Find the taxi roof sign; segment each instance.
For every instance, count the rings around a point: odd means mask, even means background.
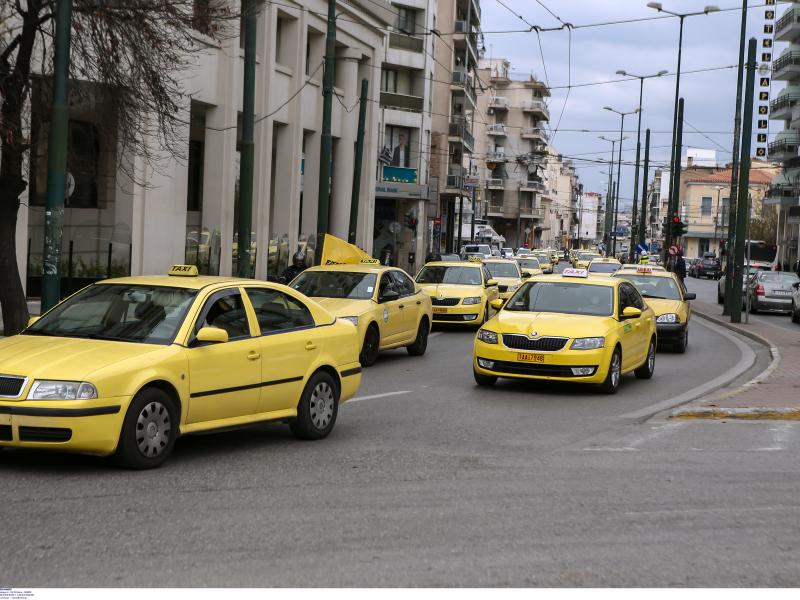
[[[588,271],[585,269],[565,268],[562,273],[562,277],[571,277],[588,278]]]
[[[174,265],[169,269],[168,274],[169,276],[192,277],[198,277],[198,271],[197,266],[193,265]]]
[[[483,262],[484,259],[482,257],[478,256],[469,256],[468,259],[469,262]]]
[[[641,266],[637,266],[636,272],[642,274],[651,274],[653,273],[653,269],[647,266],[643,266],[639,265]]]
[[[365,258],[360,260],[360,264],[374,264],[372,265],[380,264],[379,260],[375,258]]]

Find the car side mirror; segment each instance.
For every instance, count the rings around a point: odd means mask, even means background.
[[[501,299],[495,299],[490,302],[490,306],[493,308],[498,311],[502,309],[505,303],[505,301]]]
[[[202,327],[198,332],[195,339],[199,342],[210,343],[224,343],[228,341],[228,333],[223,329],[215,327]]]
[[[494,279],[490,279],[486,281],[486,287],[490,287],[497,286],[498,284],[498,282]]]
[[[522,272],[521,277],[523,279],[527,279],[531,277],[532,276],[530,272]]]
[[[400,296],[399,292],[393,289],[387,289],[382,293],[380,297],[380,301],[383,302],[392,301],[398,299]]]
[[[688,301],[691,300],[695,300],[696,298],[696,293],[685,293],[684,296],[684,300]]]
[[[635,307],[629,306],[624,309],[622,315],[622,319],[628,319],[637,318],[641,316],[642,312],[641,310]]]
[[[40,316],[31,316],[28,321],[27,326],[28,327],[29,327],[34,324],[34,323],[40,319]]]

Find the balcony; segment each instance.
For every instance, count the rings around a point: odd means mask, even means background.
[[[502,124],[490,124],[487,128],[487,134],[490,136],[503,137],[507,137],[507,129],[506,125]]]
[[[424,105],[424,98],[422,97],[383,91],[380,94],[380,103],[381,107],[403,110],[411,112],[422,112]]]
[[[419,37],[404,34],[395,32],[390,32],[389,37],[389,47],[391,48],[409,51],[417,53],[424,53],[424,39]]]
[[[535,100],[523,103],[522,108],[523,112],[532,114],[536,117],[542,120],[550,120],[550,115],[549,110],[546,104],[541,100]]]
[[[490,203],[487,208],[487,216],[497,217],[501,217],[505,216],[503,203],[498,204],[496,203]]]
[[[786,207],[796,205],[800,199],[800,186],[789,183],[781,183],[771,185],[768,190],[766,195],[763,200],[763,205],[778,205],[782,207]]]
[[[409,183],[417,183],[417,175],[418,177],[417,169],[413,168],[407,168],[394,166],[384,165],[383,170],[383,181]]]
[[[794,51],[786,51],[777,59],[772,63],[772,78],[778,80],[790,80],[796,78],[800,72],[800,52]]]
[[[792,8],[785,13],[775,24],[775,37],[776,41],[791,41],[797,37],[800,30],[800,12],[796,9]]]
[[[490,98],[489,107],[494,109],[504,111],[509,109],[507,97],[497,96]]]
[[[781,140],[777,140],[769,144],[768,148],[768,152],[770,159],[781,162],[789,160],[798,156],[798,140],[783,139]]]
[[[504,150],[493,150],[486,153],[485,161],[488,163],[493,163],[506,162],[507,158]]]
[[[792,109],[800,103],[800,95],[794,94],[786,94],[786,95],[778,97],[770,103],[770,118],[776,120],[792,119]]]
[[[522,218],[543,220],[545,217],[545,213],[544,209],[538,208],[532,206],[528,206],[522,205],[519,209],[521,219]]]
[[[473,109],[476,105],[477,101],[473,82],[469,72],[464,69],[456,69],[452,72],[451,81],[451,88],[464,93],[471,102]]]
[[[451,142],[461,143],[468,148],[470,152],[474,149],[474,137],[470,132],[464,121],[451,121],[449,124],[449,137]]]
[[[454,46],[460,46],[464,44],[468,47],[469,52],[472,56],[473,65],[478,63],[477,41],[477,31],[466,21],[454,21],[454,33],[452,37]]]
[[[524,139],[530,139],[539,140],[543,142],[547,142],[548,136],[545,130],[541,128],[535,127],[528,127],[521,130],[521,137]]]
[[[545,187],[543,183],[539,181],[533,180],[520,181],[520,192],[529,192],[542,193],[545,191]]]
[[[488,178],[486,181],[486,188],[492,190],[505,190],[505,180],[501,178]]]

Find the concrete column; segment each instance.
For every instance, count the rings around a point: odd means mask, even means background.
[[[333,187],[330,215],[330,227],[333,235],[346,240],[348,232],[354,162],[354,151],[357,129],[357,110],[353,109],[348,113],[336,100],[333,107],[340,115],[339,138],[334,142]],[[358,70],[358,61],[361,57],[361,49],[349,49],[339,55],[345,60],[337,60],[336,68],[340,71],[344,106],[353,107],[357,100],[360,86],[357,80]]]

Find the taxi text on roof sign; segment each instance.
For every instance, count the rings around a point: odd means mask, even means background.
[[[588,272],[586,269],[566,268],[562,271],[562,276],[567,277],[573,277],[588,278]]]
[[[483,262],[483,258],[478,256],[469,256],[468,258],[469,262]]]
[[[172,276],[193,277],[198,277],[198,268],[194,265],[174,265],[169,269],[168,275]]]
[[[646,274],[651,274],[653,273],[653,269],[651,267],[643,266],[638,266],[637,269],[637,273]]]
[[[379,259],[374,258],[370,258],[368,259],[362,259],[360,260],[360,264],[368,264],[379,265],[380,263]]]

